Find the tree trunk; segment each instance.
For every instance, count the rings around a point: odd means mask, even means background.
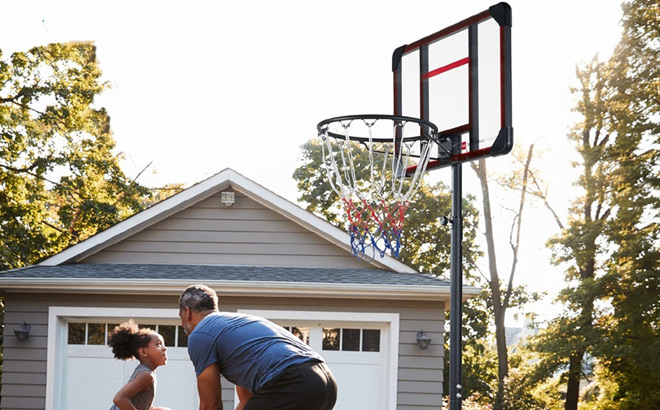
[[[567,388],[567,393],[565,403],[565,410],[577,410],[578,406],[579,392],[579,386],[581,378],[582,358],[584,354],[576,353],[571,356],[569,362],[569,368]]]
[[[481,159],[473,167],[479,179],[481,186],[483,202],[484,221],[490,279],[490,285],[495,327],[496,344],[498,356],[498,387],[497,396],[493,410],[498,410],[502,408],[501,399],[503,395],[504,385],[504,381],[508,374],[508,353],[506,345],[505,320],[506,306],[503,306],[498,272],[497,268],[496,255],[492,222],[492,217],[490,197],[485,160]]]
[[[498,390],[495,402],[494,410],[499,410],[503,408],[504,382],[508,374],[508,352],[506,344],[505,317],[506,307],[499,307],[494,309],[495,316],[496,338],[496,343],[498,358]]]
[[[521,194],[518,212],[511,228],[515,226],[517,219],[517,228],[515,237],[510,243],[513,253],[513,257],[508,284],[503,293],[500,282],[496,258],[496,253],[492,217],[490,194],[486,165],[486,161],[482,159],[475,163],[472,163],[472,167],[479,179],[482,192],[485,233],[489,271],[490,276],[489,283],[495,326],[496,345],[498,361],[498,381],[497,394],[494,405],[494,410],[499,410],[503,408],[504,383],[508,373],[508,353],[506,339],[505,317],[513,290],[513,281],[516,269],[521,235],[522,216],[526,195],[530,165],[532,157],[534,144],[529,147],[527,158],[525,162],[521,186]]]

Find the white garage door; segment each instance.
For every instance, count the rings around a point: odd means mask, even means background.
[[[274,320],[279,324],[290,330],[323,356],[337,380],[338,390],[337,410],[382,410],[384,394],[387,380],[385,344],[386,338],[385,326],[371,323],[349,322],[322,322]]]
[[[388,364],[390,352],[387,325],[382,323],[346,321],[272,320],[287,328],[306,342],[326,359],[337,380],[339,387],[337,410],[381,410],[389,407],[386,391],[392,389]],[[83,323],[79,318],[79,322],[71,322],[65,325],[67,342],[62,372],[61,399],[59,408],[69,410],[107,410],[111,405],[114,394],[125,384],[137,365],[136,361],[120,361],[113,358],[111,348],[107,346],[107,333],[117,324],[111,321],[88,319]],[[154,405],[167,407],[177,410],[196,410],[199,406],[193,367],[187,355],[187,339],[180,326],[170,320],[160,319],[160,323],[149,325],[163,335],[168,348],[169,364],[156,370],[158,388]],[[147,326],[144,321],[139,325]]]
[[[107,344],[107,329],[113,329],[115,324],[102,322],[89,322],[87,323],[69,323],[68,328],[63,395],[63,409],[72,410],[107,410],[111,407],[114,394],[128,381],[138,363],[136,360],[125,361],[117,360],[113,357],[111,349]],[[154,406],[163,406],[179,410],[194,410],[198,408],[198,400],[194,370],[187,353],[185,336],[180,327],[173,324],[149,325],[164,336],[169,360],[166,366],[159,367],[156,371],[158,384]]]

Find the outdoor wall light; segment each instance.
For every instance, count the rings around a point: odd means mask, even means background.
[[[421,330],[421,331],[417,333],[417,335],[416,339],[420,349],[422,350],[426,350],[430,344],[432,340],[424,331],[425,330]]]
[[[24,322],[23,323],[19,329],[15,329],[14,332],[18,341],[21,342],[25,341],[29,336],[29,333],[31,329],[31,325],[27,324],[28,323]]]

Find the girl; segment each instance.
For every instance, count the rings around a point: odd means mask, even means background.
[[[137,324],[132,320],[115,327],[109,338],[109,344],[112,348],[115,358],[122,360],[128,360],[134,357],[140,362],[125,386],[117,392],[113,400],[114,404],[109,410],[170,410],[162,407],[152,407],[156,389],[156,377],[154,371],[157,367],[167,364],[167,358],[166,349],[162,336],[150,329],[145,328],[139,329]]]

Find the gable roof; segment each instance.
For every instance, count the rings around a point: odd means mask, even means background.
[[[85,258],[98,252],[168,217],[225,189],[230,185],[255,201],[316,234],[350,253],[349,235],[345,232],[231,169],[227,168],[215,175],[186,189],[181,192],[146,209],[107,229],[40,262],[38,266],[55,266],[66,264],[84,262]],[[377,258],[369,263],[376,268],[390,270],[396,272],[416,273],[414,269],[400,262],[394,258],[386,255],[382,258]]]

